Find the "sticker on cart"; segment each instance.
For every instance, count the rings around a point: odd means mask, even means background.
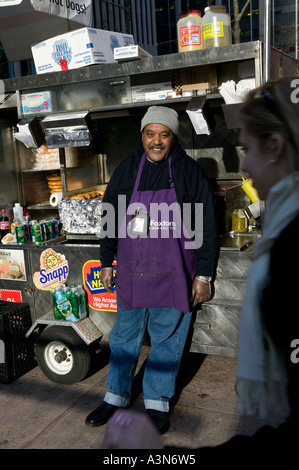
[[[40,260],[40,270],[34,273],[33,278],[33,282],[37,289],[42,290],[48,290],[54,292],[56,287],[61,284],[65,283],[67,279],[69,271],[69,266],[65,256],[61,254],[54,251],[54,250],[50,248],[45,250],[41,253]]]
[[[22,250],[0,249],[0,279],[6,280],[21,281],[26,281],[26,274],[24,258],[24,251]]]
[[[113,294],[109,293],[103,286],[100,280],[101,266],[101,262],[98,260],[90,260],[84,264],[82,271],[83,279],[84,286],[87,293],[88,304],[92,309],[102,311],[108,311],[115,312],[117,311],[115,287],[112,288]],[[113,277],[115,276],[116,270],[116,261],[113,264]]]
[[[22,292],[19,290],[1,289],[0,290],[0,300],[5,301],[20,303],[22,302]]]

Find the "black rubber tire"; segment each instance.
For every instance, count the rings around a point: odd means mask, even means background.
[[[56,326],[54,325],[46,328],[39,336],[36,345],[36,356],[38,364],[44,374],[53,382],[64,384],[74,384],[84,379],[89,372],[91,360],[91,352],[88,347],[72,328],[68,326]],[[57,356],[57,351],[66,351],[67,359],[63,360],[59,363],[53,358]]]

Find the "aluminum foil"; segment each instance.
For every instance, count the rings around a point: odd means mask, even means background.
[[[99,237],[100,231],[101,209],[102,201],[98,199],[82,200],[84,199],[63,199],[58,207],[60,220],[63,230],[69,233],[82,234],[95,234]]]

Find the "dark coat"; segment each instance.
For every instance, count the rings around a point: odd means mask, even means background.
[[[298,459],[299,387],[299,308],[298,304],[299,278],[298,270],[299,262],[299,216],[296,217],[283,231],[272,247],[269,272],[269,283],[263,292],[262,301],[262,309],[265,325],[274,343],[285,352],[288,378],[288,394],[291,411],[287,421],[277,427],[267,425],[263,426],[252,436],[237,435],[221,445],[213,447],[199,448],[194,451],[198,459],[198,463],[216,464],[225,462],[230,468],[239,468],[243,464],[261,464],[268,468],[274,464],[284,463],[286,467]],[[296,340],[297,347],[292,347],[291,343]]]

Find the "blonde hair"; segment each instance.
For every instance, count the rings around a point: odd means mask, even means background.
[[[240,118],[247,131],[251,134],[261,139],[274,133],[279,133],[283,135],[287,142],[291,143],[294,148],[296,155],[296,167],[299,168],[299,77],[289,77],[273,82],[268,82],[260,87],[250,92],[247,97],[240,110]],[[296,87],[298,89],[296,94]]]

